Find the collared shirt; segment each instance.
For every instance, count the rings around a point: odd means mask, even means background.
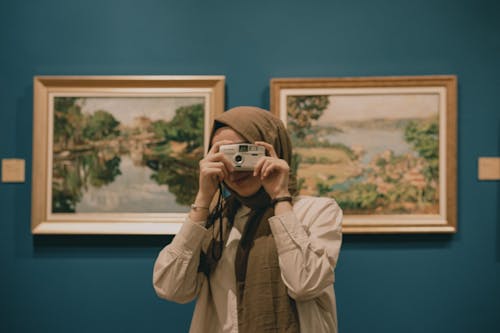
[[[293,211],[271,217],[269,221],[278,253],[281,276],[290,296],[295,299],[299,318],[301,332],[337,332],[336,302],[333,288],[335,267],[341,246],[341,233],[342,211],[334,200],[326,198],[298,197],[293,206]],[[173,241],[161,251],[155,263],[153,278],[154,288],[160,297],[181,303],[188,302],[198,297],[189,332],[209,332],[238,333],[236,286],[234,267],[237,246],[249,211],[248,207],[242,207],[237,213],[222,256],[210,278],[197,271],[201,249],[205,249],[212,236],[205,228],[187,219]]]

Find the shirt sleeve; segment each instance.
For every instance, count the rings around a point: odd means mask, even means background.
[[[162,298],[180,303],[186,303],[192,301],[198,294],[205,279],[205,274],[198,272],[198,268],[200,257],[200,253],[203,241],[207,234],[207,230],[202,226],[192,222],[188,217],[179,231],[170,244],[163,248],[155,261],[153,275],[153,286],[158,296]]]
[[[297,300],[304,301],[318,297],[327,287],[331,287],[334,281],[334,271],[339,255],[342,239],[341,227],[342,221],[342,211],[335,200],[327,198],[306,198],[294,204],[294,209],[284,214],[274,216],[269,219],[270,226],[275,240],[278,253],[281,275],[291,297]]]

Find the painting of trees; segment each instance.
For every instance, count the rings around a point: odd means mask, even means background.
[[[112,114],[103,110],[98,110],[94,113],[90,115],[86,115],[82,113],[82,104],[85,99],[76,97],[57,97],[54,102],[54,145],[56,151],[66,149],[77,145],[81,145],[91,141],[96,141],[111,137],[119,136],[118,127],[120,123],[116,120]]]
[[[96,112],[88,116],[85,120],[85,124],[83,132],[85,138],[91,140],[100,140],[112,137],[118,136],[120,132],[117,128],[120,123],[114,118],[112,114],[103,110],[97,110]]]
[[[439,146],[439,128],[437,111],[431,116],[422,117],[417,114],[410,118],[400,109],[392,110],[385,106],[383,101],[375,100],[371,102],[371,96],[367,94],[367,102],[363,102],[358,96],[351,99],[365,104],[362,108],[353,103],[352,109],[363,109],[363,115],[353,116],[346,110],[341,118],[335,116],[336,105],[331,101],[338,101],[342,105],[349,105],[345,95],[340,101],[337,96],[326,95],[306,96],[287,96],[287,124],[295,147],[292,162],[298,179],[299,191],[303,194],[334,197],[348,214],[389,214],[415,212],[425,213],[434,212],[438,210]],[[388,97],[386,103],[390,104],[393,97]],[[401,95],[393,98],[404,100]],[[382,115],[377,118],[372,112]],[[325,118],[327,110],[330,114]]]
[[[329,104],[328,96],[288,96],[287,101],[288,125],[291,133],[292,133],[299,139],[303,140],[309,132],[314,122],[319,119]]]
[[[157,112],[165,116],[153,120],[133,109],[132,116],[125,116],[125,112],[105,98],[99,99],[91,99],[84,97],[56,97],[54,101],[54,125],[53,148],[54,152],[52,197],[53,201],[53,212],[77,212],[79,204],[85,197],[90,188],[103,189],[111,185],[119,178],[121,183],[130,184],[134,183],[129,174],[123,171],[123,162],[132,159],[134,168],[150,174],[148,182],[165,189],[175,197],[175,202],[181,206],[189,206],[196,194],[198,183],[197,168],[198,162],[203,156],[205,112],[203,103],[185,103],[168,112],[159,107]],[[152,101],[126,100],[130,103],[136,103],[141,111],[140,105],[157,105]],[[113,100],[117,103],[123,103],[123,109],[128,109],[127,101]],[[169,99],[164,99],[167,106]]]

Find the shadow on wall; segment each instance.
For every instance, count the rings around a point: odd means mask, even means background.
[[[13,228],[15,240],[15,252],[17,257],[27,258],[31,257],[31,248],[26,245],[26,237],[31,234],[30,224],[31,220],[31,193],[32,155],[32,147],[33,139],[32,135],[33,123],[33,85],[29,84],[22,90],[22,94],[16,99],[16,114],[15,123],[11,126],[16,126],[15,149],[16,158],[20,158],[25,159],[26,166],[25,171],[25,184],[16,184],[14,211],[14,224]]]
[[[497,196],[496,194],[497,201],[496,218],[493,219],[496,221],[497,233],[497,239],[496,243],[497,247],[496,260],[498,262],[500,262],[500,180],[497,180]],[[498,136],[497,152],[497,156],[499,156],[500,158],[500,120],[498,123],[497,137]]]
[[[162,248],[171,242],[174,236],[172,235],[155,235],[151,236],[137,235],[33,235],[33,253],[34,257],[42,257],[59,258],[68,257],[87,258],[91,257],[100,258],[143,258],[154,259]]]
[[[458,234],[375,234],[345,234],[343,237],[343,248],[356,249],[409,249],[443,249],[451,247],[452,241],[456,241],[459,236]]]

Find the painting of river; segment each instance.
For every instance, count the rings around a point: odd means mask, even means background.
[[[198,184],[197,163],[203,157],[205,120],[205,98],[194,96],[151,96],[131,97],[55,96],[53,100],[53,121],[52,140],[51,213],[180,213],[188,211],[196,193]]]
[[[368,215],[373,214],[387,215],[394,214],[439,214],[439,95],[431,93],[382,93],[350,94],[340,92],[318,95],[295,95],[291,94],[286,97],[287,116],[287,127],[292,137],[294,149],[293,166],[296,168],[300,193],[306,195],[326,196],[335,198],[346,214]]]

